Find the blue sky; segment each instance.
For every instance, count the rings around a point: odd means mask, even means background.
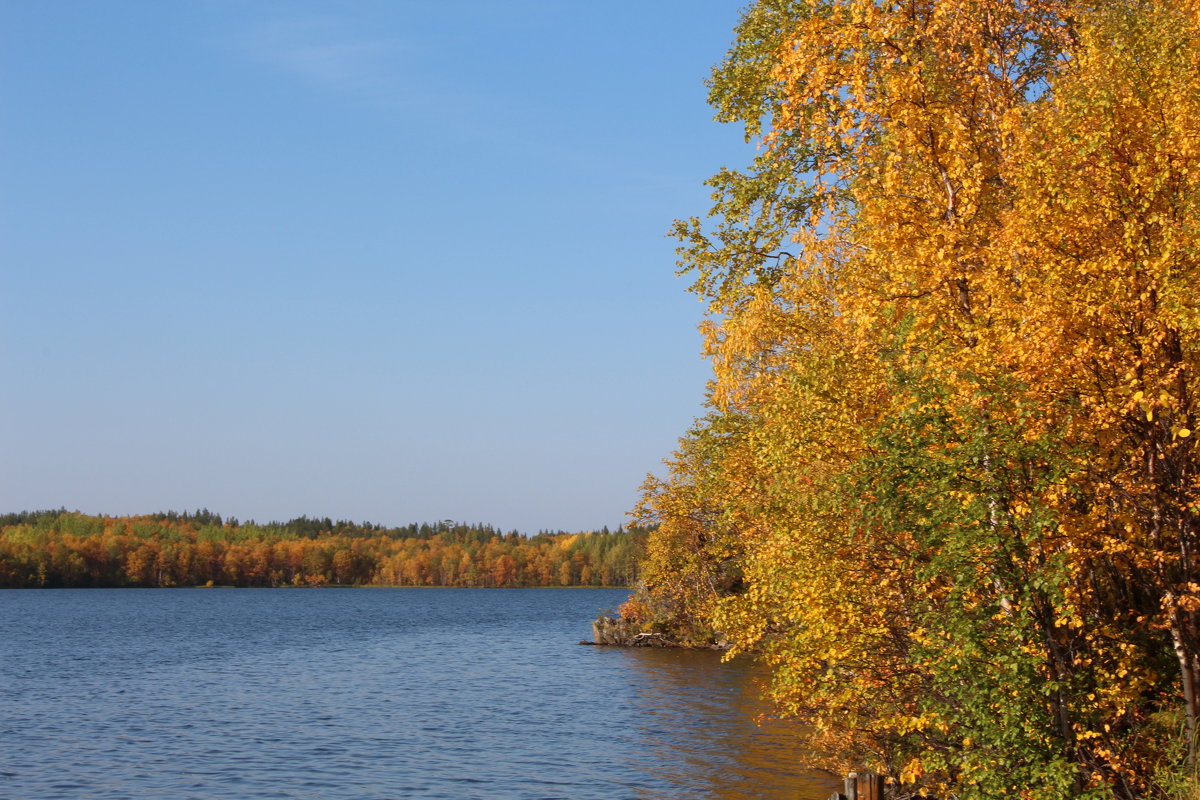
[[[55,507],[116,515],[198,507],[262,521],[306,514],[387,523],[455,519],[524,530],[612,528],[623,522],[646,472],[656,472],[700,409],[708,367],[699,355],[702,305],[675,275],[671,219],[707,211],[706,176],[753,157],[738,129],[713,123],[703,81],[731,41],[739,5],[693,0],[598,4],[577,2],[260,2],[193,0],[88,3],[0,1],[0,289],[7,301],[0,323],[0,364],[6,377],[0,408],[0,511]]]

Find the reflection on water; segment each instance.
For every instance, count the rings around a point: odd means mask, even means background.
[[[749,663],[722,664],[716,652],[579,647],[597,610],[619,604],[625,592],[557,590],[182,590],[0,590],[0,798],[118,800],[412,800],[418,798],[445,800],[824,800],[830,785],[803,772],[794,730],[784,723],[753,724],[763,707],[755,692],[756,667]]]
[[[721,800],[758,800],[762,798],[789,798],[797,800],[824,800],[838,787],[832,776],[807,771],[803,763],[799,728],[791,722],[769,718],[756,725],[766,706],[759,689],[767,677],[765,670],[748,658],[723,663],[718,652],[673,649],[641,648],[618,651],[635,691],[639,710],[634,729],[648,756],[638,765],[667,785],[677,785],[686,773],[687,779],[703,787],[703,796]]]

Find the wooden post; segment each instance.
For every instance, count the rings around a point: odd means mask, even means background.
[[[845,780],[845,793],[847,800],[859,800],[858,791],[858,774],[853,772],[848,774]]]
[[[858,791],[858,800],[884,800],[884,780],[883,776],[870,772],[862,772],[857,775]]]

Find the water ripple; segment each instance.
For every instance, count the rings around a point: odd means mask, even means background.
[[[758,728],[753,664],[721,664],[713,653],[577,647],[597,609],[619,604],[622,592],[563,590],[399,590],[150,590],[0,591],[0,796],[39,800],[55,798],[178,798],[182,800],[497,799],[642,800],[828,797],[829,783],[804,772],[792,729],[779,725]]]

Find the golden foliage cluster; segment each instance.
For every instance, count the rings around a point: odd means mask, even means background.
[[[683,265],[713,313],[702,329],[714,369],[710,415],[685,437],[665,479],[648,481],[637,515],[659,526],[649,542],[646,597],[718,629],[736,650],[759,650],[772,666],[779,709],[810,721],[830,769],[873,765],[916,790],[968,797],[1149,796],[1170,749],[1160,720],[1177,713],[1193,765],[1200,699],[1200,464],[1194,442],[1200,325],[1200,6],[1190,0],[896,0],[761,0],[746,12],[731,54],[714,73],[711,95],[724,120],[741,120],[760,151],[751,169],[715,176],[713,222],[678,222]]]

